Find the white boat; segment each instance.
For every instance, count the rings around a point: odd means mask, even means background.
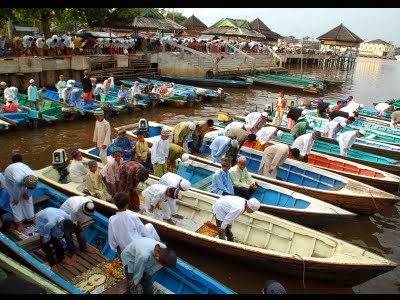
[[[153,216],[147,216],[142,213],[137,214],[144,223],[152,223],[160,234],[164,234],[174,238],[180,242],[198,246],[204,251],[217,252],[224,255],[236,256],[238,263],[249,263],[271,271],[302,278],[334,281],[341,285],[356,285],[394,269],[398,264],[372,252],[337,238],[275,216],[257,211],[251,214],[244,213],[233,224],[232,231],[235,238],[234,242],[223,240],[218,238],[212,206],[215,202],[215,198],[189,190],[181,192],[183,198],[177,201],[177,213],[184,216],[184,220],[176,220],[177,225],[171,225]],[[41,181],[71,195],[83,195],[83,183],[62,183],[58,181],[60,174],[53,166],[34,171]],[[95,201],[97,209],[105,214],[115,213],[117,209],[113,203],[107,202],[94,197],[87,196]],[[150,178],[138,189],[141,190],[150,185],[157,183],[156,179]],[[84,158],[84,165],[89,161]],[[100,170],[103,164],[98,163]]]

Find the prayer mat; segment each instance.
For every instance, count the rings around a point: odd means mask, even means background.
[[[124,272],[121,261],[117,258],[110,262],[104,262],[80,275],[77,276],[71,280],[71,283],[81,290],[87,293],[92,293],[95,289],[101,288],[98,290],[106,290],[120,281],[125,278]],[[99,287],[104,286],[104,289]]]
[[[216,237],[218,234],[218,230],[217,226],[209,221],[207,221],[195,232],[202,234],[212,237]]]

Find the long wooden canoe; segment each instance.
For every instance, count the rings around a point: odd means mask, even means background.
[[[217,87],[240,88],[246,88],[252,85],[253,83],[251,79],[241,80],[218,79],[214,78],[198,78],[194,77],[174,76],[161,76],[162,80],[168,81],[176,83],[176,82],[186,84],[197,86],[210,86]]]
[[[344,222],[354,218],[356,214],[320,200],[285,188],[258,180],[256,180],[258,187],[252,196],[258,199],[261,204],[260,211],[261,211],[307,226],[314,228],[320,228],[331,224]],[[218,167],[199,161],[196,157],[192,156],[190,163],[184,163],[177,159],[177,174],[178,174],[191,182],[193,191],[205,194],[215,198],[222,196],[211,192],[211,182],[213,173],[219,169]],[[79,149],[84,156],[94,159],[100,162],[99,152],[98,148],[91,148],[89,149]],[[159,180],[155,176],[154,179]]]
[[[122,264],[116,253],[111,250],[108,241],[108,218],[96,211],[92,217],[83,224],[86,239],[89,245],[98,249],[98,253],[92,253],[77,251],[78,263],[72,266],[66,266],[58,263],[58,272],[54,272],[46,268],[44,254],[40,248],[40,239],[32,228],[33,235],[20,240],[17,235],[0,235],[0,240],[3,245],[13,251],[24,260],[30,266],[64,288],[70,293],[84,293],[121,294],[126,291],[126,282]],[[230,294],[235,293],[217,281],[188,263],[178,258],[176,266],[159,270],[152,276],[154,281],[154,292],[160,294]],[[56,188],[40,181],[33,195],[35,210],[38,211],[46,207],[59,207],[69,196]]]
[[[1,252],[0,253],[0,269],[8,276],[4,279],[12,277],[17,277],[21,279],[32,283],[39,287],[43,288],[46,292],[46,294],[67,294],[67,291],[61,288],[47,279],[43,277],[36,272],[30,269]],[[2,291],[1,294],[4,294],[4,291]]]
[[[356,285],[394,269],[398,264],[374,253],[345,241],[275,216],[257,211],[251,214],[244,213],[235,221],[232,227],[234,242],[219,239],[215,230],[215,217],[212,211],[212,206],[217,199],[189,190],[181,191],[182,199],[177,201],[177,213],[184,216],[184,220],[176,220],[177,225],[171,225],[155,216],[146,216],[143,212],[138,214],[144,223],[151,222],[156,228],[159,233],[173,237],[183,243],[197,246],[210,252],[233,256],[238,259],[238,263],[250,263],[258,267],[288,275],[301,279],[312,278],[320,280],[335,280],[338,284],[349,285]],[[58,183],[59,175],[57,170],[50,166],[34,171],[40,180],[70,195],[83,195],[83,184],[73,183]],[[88,195],[95,202],[97,209],[106,212],[116,212],[116,205]],[[157,180],[150,178],[138,187],[139,191],[158,182]],[[99,168],[102,168],[102,164],[98,163]],[[209,229],[203,231],[205,227]]]

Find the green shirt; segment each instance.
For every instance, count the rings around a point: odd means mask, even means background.
[[[249,188],[251,184],[255,182],[255,181],[251,176],[245,167],[243,171],[238,167],[238,165],[233,166],[229,171],[233,186],[237,186],[242,187]]]
[[[172,143],[170,143],[169,148],[168,160],[173,161],[174,161],[179,158],[180,158],[180,154],[181,154],[183,150],[183,152],[187,152],[182,147],[176,144]]]

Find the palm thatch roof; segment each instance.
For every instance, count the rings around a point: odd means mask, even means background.
[[[252,29],[248,21],[244,20],[232,19],[228,18],[224,18],[219,21],[207,29],[202,31],[202,34],[210,35],[225,36],[239,37],[254,38],[265,38],[264,35]]]
[[[390,44],[380,39],[377,39],[370,41],[364,43],[373,44],[387,45],[391,45]]]
[[[257,18],[251,22],[250,23],[251,28],[256,31],[260,33],[265,36],[267,40],[272,40],[277,41],[280,37],[281,39],[281,35],[270,30],[270,28],[265,25],[259,18]]]
[[[363,39],[362,39],[348,29],[342,24],[340,24],[340,25],[326,33],[317,38],[319,40],[329,41],[344,42],[348,42],[358,44],[364,42]]]
[[[109,24],[109,27],[115,29],[119,29],[142,30],[156,31],[159,30],[164,31],[183,30],[187,28],[169,19],[164,18],[157,10],[152,8],[147,8],[149,9],[144,9],[140,16],[134,17],[127,19],[115,21]]]
[[[189,30],[204,30],[208,28],[207,26],[196,17],[193,15],[180,23],[181,25],[186,27]]]

